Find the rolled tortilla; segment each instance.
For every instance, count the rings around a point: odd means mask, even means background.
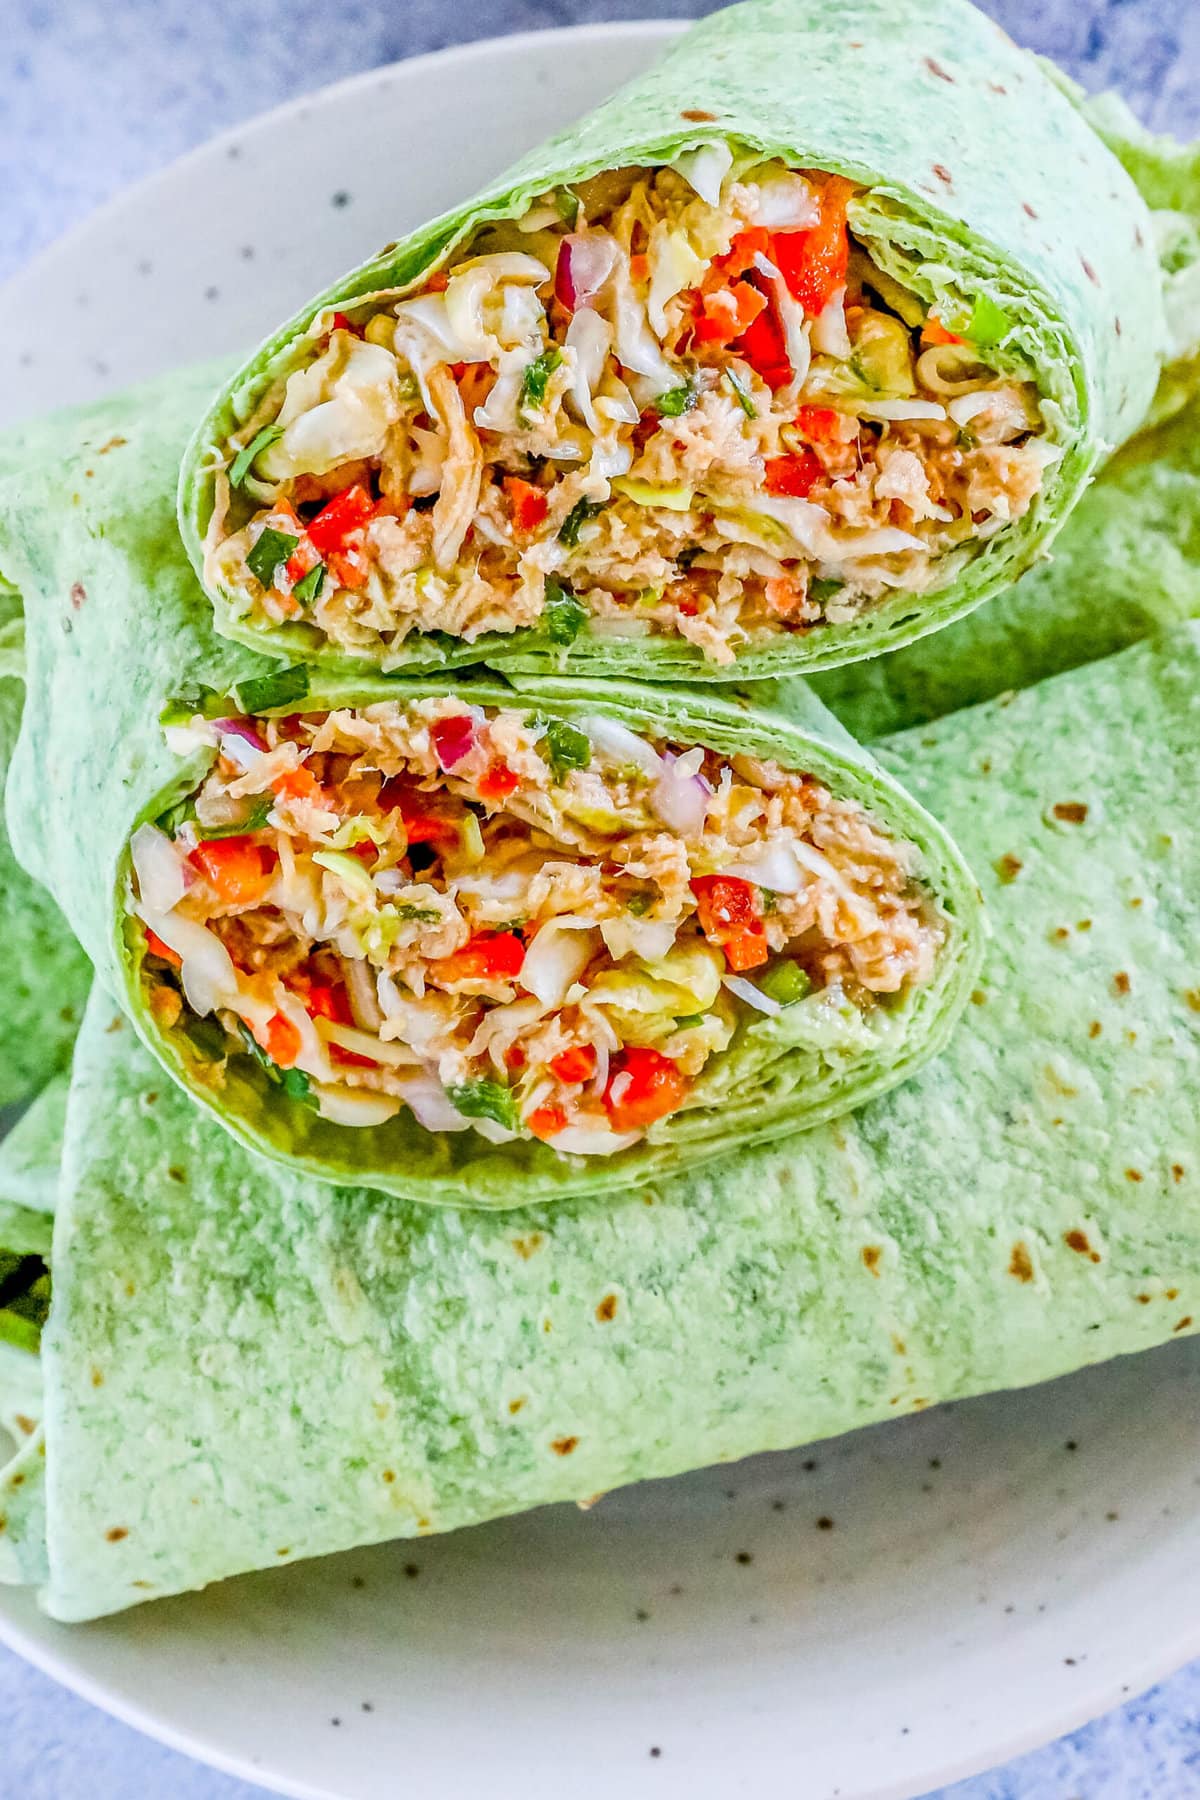
[[[1145,413],[1168,338],[1149,214],[1133,183],[1057,82],[964,0],[749,0],[700,22],[654,69],[466,203],[363,264],[280,328],[216,394],[183,461],[181,528],[222,632],[288,661],[415,671],[466,663],[667,679],[754,678],[822,669],[891,649],[959,618],[1043,554],[1102,457]],[[554,602],[566,590],[581,610],[568,631]]]
[[[330,1180],[364,1179],[388,1193],[484,1206],[607,1189],[834,1116],[904,1078],[945,1042],[970,989],[983,945],[975,882],[944,831],[834,723],[800,682],[760,696],[761,706],[677,688],[562,681],[391,684],[382,676],[310,682],[221,642],[174,535],[163,475],[173,466],[189,381],[172,380],[36,428],[8,456],[22,472],[0,488],[0,564],[25,595],[31,699],[7,793],[11,826],[23,862],[59,896],[101,979],[124,999],[144,1039],[187,1090],[252,1147]],[[370,791],[352,805],[340,737],[313,780],[308,747],[329,714],[357,728],[406,713],[410,761],[363,751]],[[769,810],[780,783],[816,808],[811,831]],[[462,728],[487,744],[460,761],[437,734]],[[737,842],[691,815],[736,810]],[[856,965],[840,975],[828,958],[843,940]],[[219,746],[225,770],[214,807],[209,776]],[[296,738],[253,771],[282,728]],[[679,939],[645,934],[678,915]],[[751,788],[770,765],[766,811]],[[534,857],[539,881],[508,888]],[[285,843],[276,825],[285,811],[296,829]],[[452,850],[435,843],[450,815]],[[561,915],[556,947],[540,934]]]
[[[845,1121],[675,1180],[639,1186],[602,1208],[579,1202],[500,1216],[446,1212],[273,1174],[169,1089],[101,996],[84,1027],[71,1098],[54,1310],[46,1343],[50,1581],[42,1602],[55,1617],[80,1620],[256,1567],[378,1540],[441,1531],[550,1501],[585,1499],[624,1483],[826,1436],[959,1396],[1037,1381],[1193,1330],[1200,1315],[1200,1039],[1192,989],[1200,952],[1200,839],[1193,825],[1200,629],[1196,627],[891,741],[885,759],[952,823],[980,869],[997,929],[967,1025],[918,1079]]]

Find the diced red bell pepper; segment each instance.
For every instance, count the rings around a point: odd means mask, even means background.
[[[748,227],[736,234],[727,253],[713,260],[712,268],[732,281],[755,266],[755,259],[759,254],[771,257],[771,237],[767,228],[762,226]]]
[[[251,1031],[256,1041],[275,1064],[283,1069],[294,1066],[300,1051],[302,1042],[300,1032],[282,1013],[276,1012],[264,1027],[250,1026]]]
[[[369,576],[369,568],[361,552],[353,548],[349,550],[331,552],[327,559],[329,571],[334,581],[339,587],[354,592],[365,586]]]
[[[409,845],[429,844],[439,848],[457,846],[461,839],[456,820],[429,807],[424,796],[394,777],[385,781],[379,792],[379,805],[384,812],[400,810]]]
[[[320,557],[325,558],[331,553],[342,548],[350,534],[368,523],[376,511],[376,504],[367,489],[360,483],[354,483],[330,500],[307,526],[307,536]]]
[[[789,290],[811,317],[820,314],[838,287],[845,284],[848,269],[849,241],[846,219],[847,203],[854,185],[843,177],[831,176],[822,186],[820,196],[820,216],[817,224],[805,230],[774,233],[771,254]]]
[[[436,720],[431,729],[431,739],[439,765],[444,772],[450,772],[469,755],[477,743],[477,730],[474,718],[468,713],[452,715]]]
[[[344,312],[336,311],[333,317],[330,330],[343,330],[358,338],[363,338],[363,328],[352,322]]]
[[[453,365],[453,370],[463,404],[468,416],[472,415],[476,407],[484,405],[496,380],[496,372],[487,361]]]
[[[812,405],[802,405],[796,413],[795,426],[814,443],[840,443],[840,424],[841,416],[835,408]]]
[[[597,1064],[596,1052],[590,1044],[569,1047],[551,1059],[548,1066],[553,1074],[566,1085],[580,1084],[589,1079],[595,1072]]]
[[[182,957],[168,945],[152,930],[147,927],[145,932],[147,952],[161,958],[177,968],[182,965]]]
[[[496,762],[478,779],[477,788],[482,799],[489,801],[499,801],[515,791],[519,784],[519,776],[503,762]]]
[[[766,961],[769,954],[763,927],[759,893],[753,884],[739,877],[715,875],[694,878],[691,883],[702,931],[708,941],[724,949],[728,966],[737,973],[755,967]]]
[[[447,270],[443,269],[434,272],[427,277],[423,285],[424,292],[436,293],[445,291],[449,281],[449,276]]]
[[[334,1023],[352,1026],[354,1021],[346,990],[342,987],[327,983],[312,983],[301,997],[306,1010],[313,1018],[322,1017]]]
[[[309,539],[305,535],[285,563],[285,573],[288,580],[294,587],[320,560]]]
[[[686,1097],[689,1083],[675,1062],[652,1048],[631,1045],[614,1060],[604,1102],[613,1129],[619,1132],[639,1130],[678,1109]]]
[[[824,472],[823,465],[814,451],[806,449],[796,454],[767,459],[765,466],[765,485],[769,493],[792,497],[806,497]]]
[[[921,334],[921,341],[924,346],[959,345],[965,341],[962,337],[948,330],[934,315],[930,314],[925,321]]]
[[[518,1043],[514,1042],[508,1046],[503,1055],[503,1060],[506,1068],[511,1071],[516,1071],[526,1067],[527,1057],[524,1048]]]
[[[523,536],[531,535],[544,523],[548,512],[548,495],[541,489],[517,476],[505,476],[502,485],[508,499],[511,519],[514,529]]]
[[[523,940],[515,933],[482,932],[474,935],[462,949],[447,957],[434,960],[428,965],[430,973],[445,981],[498,979],[507,980],[518,975],[525,959],[526,950]]]
[[[783,329],[773,309],[768,307],[760,312],[733,347],[773,390],[786,386],[792,378],[792,367],[788,357]]]
[[[765,295],[745,281],[737,281],[730,286],[698,296],[700,308],[692,329],[693,340],[698,344],[725,346],[745,334],[768,305]]]
[[[190,854],[189,859],[212,887],[222,905],[253,907],[262,899],[271,884],[278,858],[274,851],[257,843],[247,835],[202,842]]]
[[[561,1107],[551,1105],[535,1108],[524,1122],[534,1136],[542,1140],[551,1139],[564,1129],[567,1122],[565,1112]]]

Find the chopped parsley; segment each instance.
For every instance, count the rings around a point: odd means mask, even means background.
[[[738,403],[746,417],[753,419],[757,417],[757,410],[748,383],[731,367],[726,367],[724,375]]]
[[[686,1015],[675,1018],[675,1026],[677,1030],[687,1030],[703,1024],[707,1016],[703,1013],[695,1013]]]
[[[588,735],[559,717],[551,717],[545,721],[544,731],[538,741],[557,781],[561,781],[571,770],[588,768],[591,760],[591,743]]]
[[[544,615],[546,632],[552,643],[568,646],[577,637],[588,617],[587,610],[565,585],[551,577],[546,581]]]
[[[580,498],[567,514],[558,532],[558,540],[569,548],[575,548],[578,544],[580,531],[583,525],[602,511],[606,502]]]
[[[689,380],[679,386],[659,395],[652,403],[654,411],[662,417],[679,417],[693,409],[697,402],[699,395],[698,387],[693,380]]]
[[[288,1097],[295,1100],[306,1101],[311,1105],[316,1104],[311,1094],[311,1080],[305,1072],[295,1067],[283,1069],[272,1060],[257,1042],[244,1022],[238,1019],[238,1029],[247,1050],[275,1085],[279,1086]]]
[[[527,411],[541,407],[545,402],[550,376],[562,361],[562,351],[556,346],[552,346],[537,357],[526,367],[522,380],[518,408],[523,423],[528,423],[524,416]]]
[[[435,908],[423,907],[414,903],[403,903],[394,908],[397,917],[401,920],[407,922],[434,923],[439,921],[442,915],[439,910]]]
[[[808,592],[809,598],[817,604],[823,606],[836,597],[845,585],[841,580],[818,578],[810,582]]]
[[[236,697],[241,710],[247,714],[264,712],[284,706],[295,700],[303,699],[308,694],[308,671],[305,665],[295,665],[272,674],[238,683]]]
[[[234,488],[241,487],[259,454],[283,436],[284,428],[281,424],[274,423],[263,426],[250,441],[238,454],[230,468],[229,475],[230,485]]]
[[[195,797],[190,794],[162,813],[154,822],[157,828],[170,838],[175,839],[183,825],[196,819]]]
[[[302,606],[308,606],[318,599],[323,589],[326,573],[326,568],[324,562],[318,562],[294,585],[291,591],[292,598]]]
[[[496,1082],[484,1079],[459,1084],[448,1089],[448,1096],[452,1105],[467,1118],[487,1118],[508,1129],[516,1130],[518,1123],[515,1105],[510,1091]]]
[[[299,537],[268,527],[261,533],[246,555],[246,563],[251,572],[266,590],[274,585],[275,572],[279,565],[286,562],[299,543]]]

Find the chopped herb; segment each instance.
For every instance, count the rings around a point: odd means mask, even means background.
[[[196,833],[198,838],[209,841],[241,836],[261,829],[265,826],[274,801],[271,796],[259,796],[247,815],[243,819],[209,827],[197,824]]]
[[[627,901],[627,910],[636,917],[642,917],[647,913],[653,902],[653,895],[648,892],[639,892],[630,896]]]
[[[834,579],[819,578],[810,582],[808,592],[809,598],[817,604],[823,606],[836,597],[845,585],[842,581]]]
[[[302,1100],[309,1096],[311,1091],[311,1082],[309,1077],[303,1070],[293,1067],[282,1071],[281,1087],[291,1099]]]
[[[259,454],[283,435],[284,427],[276,422],[263,427],[238,454],[229,471],[230,485],[235,488],[241,487]]]
[[[508,1129],[516,1130],[518,1122],[515,1105],[510,1092],[498,1083],[484,1079],[451,1086],[447,1091],[451,1103],[460,1113],[469,1118],[487,1118]]]
[[[573,227],[577,220],[581,203],[578,197],[570,188],[565,187],[555,190],[553,199],[560,216],[566,224]]]
[[[275,673],[238,683],[236,695],[241,711],[248,714],[259,713],[282,707],[293,701],[302,699],[308,694],[308,671],[305,665],[295,665]]]
[[[421,396],[420,386],[416,376],[411,373],[404,373],[399,376],[397,392],[402,403],[407,404],[419,400]]]
[[[768,915],[778,912],[778,897],[775,891],[761,887],[758,890],[760,896],[763,914]]]
[[[324,585],[326,569],[324,562],[318,562],[294,585],[291,591],[292,598],[302,606],[307,606],[318,600]]]
[[[185,1014],[184,1034],[201,1059],[208,1062],[223,1061],[228,1053],[228,1037],[225,1029],[216,1017]]]
[[[247,566],[264,588],[269,589],[273,586],[275,573],[279,565],[286,562],[299,542],[299,537],[269,527],[264,529],[248,552],[246,558]]]
[[[558,540],[569,548],[575,548],[578,544],[580,531],[583,525],[602,511],[605,503],[582,498],[570,509],[558,533]]]
[[[744,414],[751,419],[757,418],[757,410],[748,383],[731,367],[727,367],[724,372],[725,377]]]
[[[292,1099],[316,1105],[311,1096],[311,1080],[305,1072],[297,1068],[281,1069],[259,1045],[244,1022],[239,1019],[237,1028],[245,1044],[247,1050],[273,1083],[278,1086]]]
[[[394,909],[397,917],[403,921],[409,922],[432,923],[438,922],[441,918],[440,911],[435,908],[423,907],[414,903],[402,903]]]
[[[675,1018],[675,1026],[677,1030],[691,1029],[704,1023],[707,1015],[703,1013],[695,1013],[686,1015]]]
[[[545,755],[556,781],[561,781],[570,770],[587,768],[591,760],[591,742],[587,735],[561,718],[551,717],[545,723],[545,729],[538,743],[545,746]]]
[[[552,346],[533,360],[525,369],[521,386],[518,409],[525,423],[524,415],[527,409],[536,409],[544,403],[551,374],[563,360],[561,350],[556,346]]]
[[[788,1006],[802,999],[811,991],[812,983],[808,975],[794,960],[783,960],[772,965],[759,979],[758,986],[762,992],[783,1006]]]
[[[567,587],[551,577],[546,582],[544,616],[547,636],[556,644],[565,645],[572,643],[587,620],[587,610],[575,597]]]
[[[1000,342],[1012,327],[1012,320],[1004,309],[987,295],[980,295],[975,302],[966,335],[977,345],[994,345]]]
[[[659,395],[652,403],[654,411],[662,417],[679,417],[695,408],[699,395],[698,388],[693,380],[689,380],[679,386]]]

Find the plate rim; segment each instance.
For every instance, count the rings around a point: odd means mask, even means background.
[[[70,260],[78,241],[119,218],[188,168],[282,127],[316,105],[338,104],[397,77],[444,66],[490,61],[499,52],[557,41],[573,45],[630,40],[658,48],[684,33],[690,21],[659,16],[527,29],[482,37],[382,63],[303,92],[229,126],[115,191],[0,281],[0,301],[14,299],[25,285],[53,279],[56,263]],[[0,1645],[88,1704],[171,1751],[286,1800],[342,1800],[333,1790],[270,1774],[240,1753],[233,1753],[139,1704],[72,1660],[66,1642],[61,1649],[38,1634],[43,1628],[69,1637],[88,1626],[62,1627],[34,1612],[34,1629],[15,1614],[36,1607],[33,1590],[0,1588]],[[1132,1701],[1200,1655],[1200,1616],[1129,1669],[1106,1680],[1099,1689],[1057,1708],[1051,1716],[1018,1728],[973,1752],[965,1751],[922,1770],[919,1789],[908,1778],[859,1789],[846,1800],[905,1800],[1003,1766]]]

